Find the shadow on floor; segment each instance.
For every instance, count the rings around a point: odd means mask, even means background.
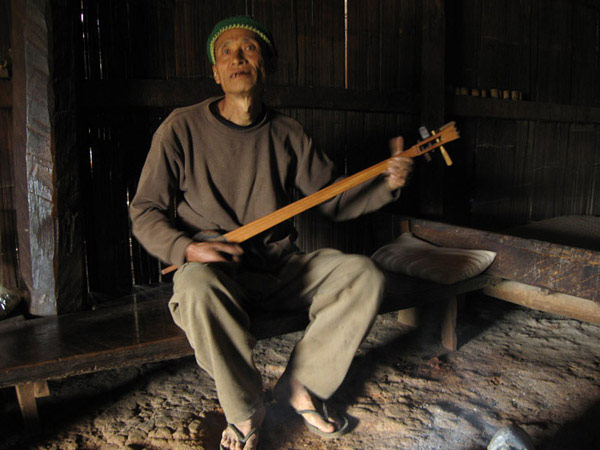
[[[577,419],[566,423],[552,436],[544,439],[537,447],[540,450],[561,450],[565,449],[590,450],[596,450],[600,448],[600,428],[599,424],[600,418],[600,402],[599,400]]]

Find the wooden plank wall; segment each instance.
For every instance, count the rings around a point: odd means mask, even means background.
[[[560,118],[553,120],[532,120],[523,113],[524,109],[512,108],[510,113],[495,117],[493,112],[483,119],[473,114],[458,119],[463,137],[459,146],[467,150],[471,175],[456,181],[449,191],[454,195],[462,193],[462,202],[456,202],[456,197],[446,199],[448,204],[454,201],[454,207],[448,209],[466,211],[470,226],[500,230],[510,226],[562,215],[600,215],[600,162],[598,110],[584,107],[600,107],[600,68],[599,51],[600,6],[597,2],[556,0],[492,1],[464,0],[447,5],[449,55],[446,68],[450,89],[461,87],[484,89],[489,93],[492,88],[521,92],[528,110],[541,117],[545,111],[554,110]],[[481,99],[477,105],[482,110],[496,111],[508,105],[499,105],[499,100]],[[581,112],[583,119],[575,121],[574,112]],[[575,105],[580,109],[570,109],[560,105]]]
[[[16,214],[14,204],[14,187],[12,145],[12,117],[10,104],[1,104],[0,109],[0,285],[9,288],[20,288],[20,281],[18,276]],[[9,59],[11,20],[10,0],[0,0],[0,62]],[[0,79],[1,89],[8,90],[8,80]]]
[[[279,53],[278,69],[270,83],[279,86],[349,89],[380,92],[416,89],[419,75],[420,2],[413,0],[347,0],[348,18],[347,42],[344,17],[345,0],[235,0],[230,2],[177,0],[83,0],[84,79],[109,81],[153,79],[190,79],[207,82],[211,74],[205,50],[206,38],[217,21],[235,14],[251,14],[271,27]],[[83,127],[86,142],[82,151],[89,154],[89,172],[83,176],[88,206],[86,212],[86,253],[89,289],[94,291],[118,293],[132,285],[160,281],[159,264],[136,243],[128,228],[127,202],[134,194],[139,173],[149,147],[152,133],[172,108],[120,108],[92,107],[86,109]],[[352,173],[388,156],[387,138],[416,129],[416,116],[409,114],[366,112],[361,110],[307,109],[284,107],[283,111],[299,119],[313,136],[316,142],[327,151],[343,171]],[[392,222],[377,218],[364,218],[344,224],[332,224],[310,211],[296,219],[300,245],[308,250],[328,245],[351,251],[372,252],[380,242],[392,236]],[[408,195],[406,205],[415,206],[417,202]]]

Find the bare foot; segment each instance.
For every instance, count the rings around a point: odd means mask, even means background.
[[[246,421],[234,424],[233,425],[239,432],[241,436],[238,435],[230,425],[223,431],[220,446],[221,449],[230,450],[253,450],[257,448],[259,443],[259,436],[258,431],[264,419],[266,412],[265,407],[261,405],[261,408],[255,412],[255,414]]]
[[[296,411],[309,410],[321,411],[323,409],[318,407],[316,403],[320,403],[320,400],[314,398],[303,384],[294,378],[284,373],[273,390],[273,394],[278,401],[290,404]],[[306,421],[324,433],[332,433],[338,430],[342,426],[342,422],[332,417],[325,420],[318,414],[301,414]]]

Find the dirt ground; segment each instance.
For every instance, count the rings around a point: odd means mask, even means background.
[[[334,406],[350,415],[353,431],[339,440],[326,441],[309,433],[299,418],[277,404],[270,405],[262,437],[262,449],[484,449],[497,429],[510,424],[518,425],[527,432],[538,449],[600,449],[600,327],[561,317],[523,308],[481,296],[463,305],[459,317],[459,351],[447,352],[439,344],[439,334],[430,311],[424,325],[415,331],[397,324],[394,313],[380,316],[372,332],[359,351],[345,382],[332,400]],[[22,430],[14,392],[10,389],[0,390],[0,448],[39,449],[216,449],[224,423],[212,380],[197,367],[191,357],[173,361],[79,376],[50,382],[51,396],[38,400],[44,430],[37,437],[27,436]],[[256,348],[256,362],[264,376],[267,391],[281,373],[299,333],[261,341]]]

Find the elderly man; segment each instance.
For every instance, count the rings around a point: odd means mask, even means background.
[[[295,348],[286,369],[274,389],[275,398],[290,405],[302,417],[310,430],[326,437],[338,437],[348,430],[347,419],[328,414],[325,402],[342,383],[357,348],[369,330],[378,311],[383,287],[383,276],[366,256],[347,255],[331,248],[304,254],[294,244],[296,235],[292,225],[286,221],[241,245],[213,240],[206,236],[225,233],[289,204],[293,187],[307,196],[336,180],[331,160],[317,148],[298,122],[265,106],[262,100],[266,80],[274,69],[277,55],[271,34],[264,25],[245,15],[218,22],[208,40],[207,49],[215,80],[225,95],[174,111],[156,130],[131,209],[134,234],[150,253],[169,263],[181,265],[174,277],[174,293],[169,305],[174,320],[184,331],[195,352],[197,363],[214,378],[220,402],[229,424],[222,434],[221,449],[256,449],[261,425],[265,416],[261,378],[253,362],[254,339],[249,333],[249,310],[306,310],[311,322]],[[411,170],[412,160],[399,156],[391,161],[386,174],[340,195],[320,206],[324,213],[341,221],[375,210],[396,198]],[[175,219],[168,211],[175,206]]]

